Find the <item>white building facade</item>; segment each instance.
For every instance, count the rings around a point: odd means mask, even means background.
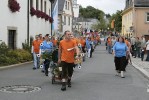
[[[59,30],[60,34],[62,34],[67,30],[71,31],[72,33],[72,23],[73,13],[72,4],[72,0],[59,0],[58,5],[59,5],[58,8],[59,12],[58,10],[59,16],[58,14],[59,19],[58,17],[59,21]]]
[[[39,10],[44,12],[48,15],[50,16],[51,15],[50,12],[51,4],[49,0],[29,0],[29,2],[28,4],[28,0],[17,0],[20,6],[19,12],[12,12],[8,6],[8,0],[1,0],[0,7],[1,7],[0,12],[3,12],[3,14],[0,14],[0,40],[4,42],[8,45],[9,48],[13,49],[17,49],[22,48],[22,43],[23,43],[29,39],[27,38],[33,37],[36,35],[40,34],[40,33],[44,35],[46,34],[50,34],[51,27],[51,23],[49,21],[45,21],[45,19],[39,18],[36,17],[38,16],[31,16],[30,11],[31,7],[33,7],[36,9],[34,10]],[[29,12],[29,16],[28,14]]]

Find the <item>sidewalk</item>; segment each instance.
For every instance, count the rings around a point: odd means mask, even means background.
[[[141,61],[141,58],[133,58],[132,56],[131,61],[132,59],[132,65],[142,73],[145,77],[149,79],[149,62],[145,61]],[[145,56],[145,58],[146,58],[146,57]]]
[[[0,70],[11,68],[16,67],[23,65],[32,63],[34,61],[30,61],[28,62],[16,64],[6,66],[2,66],[1,65]]]

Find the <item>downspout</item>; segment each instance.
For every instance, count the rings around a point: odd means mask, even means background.
[[[51,0],[51,17],[53,20],[52,8],[52,4],[53,2]],[[52,35],[52,22],[51,24],[51,37]]]
[[[29,0],[27,2],[27,44],[30,45],[29,40]]]

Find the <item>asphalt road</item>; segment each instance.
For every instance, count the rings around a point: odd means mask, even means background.
[[[87,58],[86,62],[84,62],[81,70],[77,69],[78,68],[74,69],[74,74],[72,80],[72,87],[63,92],[60,90],[61,86],[60,84],[51,84],[51,80],[49,77],[43,76],[45,75],[39,71],[41,70],[32,70],[33,65],[31,64],[22,65],[22,66],[10,69],[0,71],[0,87],[19,85],[26,85],[37,86],[41,88],[41,89],[42,90],[29,93],[9,93],[1,92],[0,90],[0,100],[149,100],[149,94],[147,91],[147,86],[149,83],[149,81],[141,74],[134,68],[130,65],[127,68],[127,70],[125,74],[126,77],[124,79],[117,76],[115,76],[114,64],[113,59],[113,55],[107,53],[104,46],[98,46],[93,54],[93,58]]]

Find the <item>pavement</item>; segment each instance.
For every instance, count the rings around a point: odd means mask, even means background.
[[[87,58],[85,62],[82,65],[82,69],[75,68],[74,73],[72,79],[72,87],[66,89],[68,90],[64,92],[60,90],[61,86],[60,84],[51,84],[51,77],[46,77],[43,73],[42,74],[40,69],[36,70],[32,70],[33,64],[28,64],[20,65],[20,67],[14,67],[10,69],[2,70],[0,70],[0,96],[0,100],[149,100],[149,80],[142,75],[138,70],[131,65],[128,65],[127,68],[125,75],[125,79],[114,75],[117,73],[115,72],[114,59],[113,55],[107,53],[104,44],[102,45],[97,47],[93,54],[93,58]],[[34,87],[38,87],[41,89],[35,88],[36,91],[34,91],[26,93],[14,93],[6,92],[11,90],[16,91],[22,91],[20,90],[26,91],[25,87],[27,87],[28,86]],[[13,89],[10,87],[17,86],[23,86],[26,85],[24,88],[13,88]],[[31,91],[31,88],[27,89]],[[133,59],[136,60],[138,59]]]
[[[147,61],[141,61],[141,58],[133,58],[132,56],[131,61],[132,59],[132,65],[142,73],[145,77],[149,79],[149,62]],[[143,57],[146,58],[146,57],[147,56]]]

